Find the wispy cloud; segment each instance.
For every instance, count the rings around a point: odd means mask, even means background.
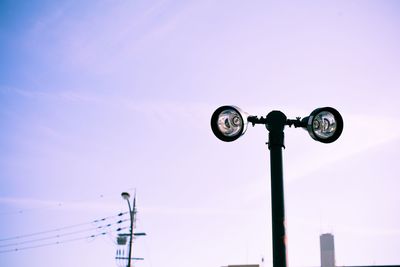
[[[155,206],[151,207],[142,207],[141,212],[150,214],[159,215],[182,215],[197,216],[216,215],[220,216],[221,215],[231,215],[233,216],[244,212],[249,213],[249,211],[241,208],[234,209],[202,208],[196,208],[192,207],[190,208],[176,207],[178,206],[172,207]]]
[[[64,65],[78,69],[98,73],[120,72],[126,59],[136,55],[143,49],[147,48],[149,44],[173,31],[181,19],[186,13],[187,5],[176,6],[170,1],[163,0],[154,2],[150,5],[141,5],[135,1],[121,2],[111,2],[105,1],[95,4],[91,3],[91,8],[83,8],[80,16],[71,18],[68,13],[68,7],[59,7],[53,12],[45,15],[34,24],[26,37],[26,41],[39,50],[46,50],[47,54],[58,57],[58,66]],[[43,42],[43,40],[51,40],[51,42]]]
[[[0,197],[0,203],[3,205],[9,205],[14,207],[13,211],[5,212],[1,213],[1,215],[19,214],[51,209],[52,210],[75,211],[97,211],[115,213],[119,211],[122,205],[115,205],[108,203],[104,203],[104,201],[67,201],[45,200],[34,198],[30,198]]]
[[[380,236],[391,237],[400,235],[400,228],[376,227],[368,227],[361,225],[353,226],[355,225],[348,225],[337,223],[335,223],[334,227],[331,227],[330,231],[337,233],[350,234],[364,236],[369,236],[373,237]],[[292,224],[295,224],[305,226],[315,229],[321,230],[321,224],[314,220],[310,220],[309,218],[294,216],[290,218],[292,219]]]
[[[328,169],[336,163],[345,162],[354,157],[368,155],[370,151],[377,148],[391,143],[400,139],[400,120],[396,118],[386,117],[375,117],[353,114],[348,114],[345,118],[345,125],[343,133],[338,141],[330,145],[326,145],[311,141],[312,146],[309,144],[303,144],[299,145],[295,148],[286,148],[301,150],[292,156],[291,155],[290,162],[285,162],[284,171],[285,181],[289,184],[308,177],[312,174],[324,169]],[[248,199],[264,198],[265,194],[265,180],[258,180],[255,182],[249,183],[246,190]],[[390,125],[390,130],[383,130],[378,125]],[[308,134],[304,131],[304,135]]]
[[[377,117],[358,115],[347,115],[345,119],[345,125],[342,136],[340,138],[334,145],[323,147],[313,148],[308,154],[307,150],[303,150],[302,158],[297,158],[297,162],[292,163],[296,165],[290,167],[287,172],[290,178],[289,182],[306,176],[314,172],[340,161],[344,161],[355,156],[363,154],[368,154],[368,151],[380,146],[387,144],[396,140],[400,139],[400,122],[397,118],[385,117]],[[377,125],[390,125],[390,130],[382,130],[382,127],[377,127]],[[323,154],[323,157],[315,157],[316,154]],[[319,149],[320,153],[313,150]]]
[[[57,100],[59,101],[72,102],[101,103],[102,104],[106,103],[106,96],[102,97],[98,94],[90,93],[86,93],[80,90],[58,90],[50,91],[42,90],[34,88],[27,88],[21,89],[23,88],[0,87],[0,90],[5,94],[12,96],[17,96],[27,98],[52,101]]]

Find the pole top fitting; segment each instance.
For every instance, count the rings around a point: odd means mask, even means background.
[[[266,126],[267,130],[271,132],[272,131],[283,131],[287,121],[287,118],[285,114],[280,111],[272,111],[267,115],[266,120],[267,121]]]

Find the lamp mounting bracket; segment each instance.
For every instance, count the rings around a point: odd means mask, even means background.
[[[295,120],[289,119],[286,121],[286,126],[287,124],[290,128],[292,125],[296,128],[302,127],[306,127],[306,125],[305,121],[303,121],[302,122],[301,117],[296,117],[296,119]]]

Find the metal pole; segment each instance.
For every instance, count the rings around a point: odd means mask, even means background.
[[[272,217],[272,227],[273,249],[273,267],[287,267],[286,246],[285,221],[284,198],[283,171],[282,162],[282,148],[284,148],[284,134],[283,130],[286,123],[286,117],[281,111],[273,111],[268,114],[266,119],[267,123],[266,126],[269,132],[269,136],[268,147],[270,151],[271,184],[271,195]]]
[[[132,211],[131,205],[129,201],[129,199],[127,199],[128,204],[129,208],[130,218],[130,237],[128,255],[128,262],[127,267],[131,267],[131,260],[132,248],[133,230],[134,214],[135,210]],[[135,208],[135,199],[134,197],[133,208],[134,210]]]

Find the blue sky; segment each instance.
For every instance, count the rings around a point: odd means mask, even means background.
[[[301,129],[286,128],[284,163],[289,266],[319,266],[319,234],[331,231],[335,237],[337,265],[399,264],[400,228],[397,159],[397,152],[400,146],[399,71],[400,67],[399,4],[395,1],[187,1],[0,1],[0,178],[0,238],[28,234],[91,221],[127,211],[126,203],[119,197],[122,191],[137,192],[139,213],[138,230],[146,231],[149,236],[136,240],[135,255],[147,259],[136,266],[221,266],[230,264],[259,263],[263,256],[267,267],[272,263],[269,165],[268,149],[265,145],[267,133],[263,127],[250,127],[245,135],[236,142],[225,144],[214,137],[209,126],[210,116],[219,105],[234,104],[254,115],[265,115],[272,110],[281,110],[290,118],[307,116],[316,107],[333,106],[342,113],[345,125],[343,134],[337,142],[327,145],[315,142]],[[112,235],[97,239],[0,254],[0,265],[15,266],[113,266],[116,247]]]

